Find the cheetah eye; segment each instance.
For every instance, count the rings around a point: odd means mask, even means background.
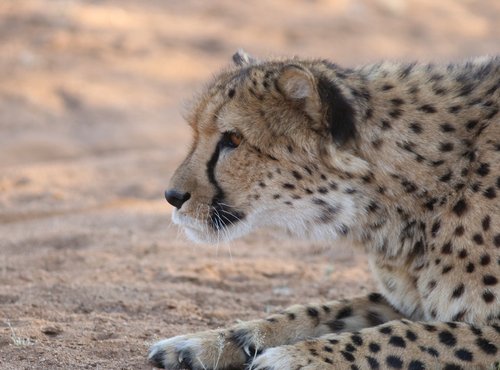
[[[221,144],[222,147],[237,148],[240,144],[242,140],[242,135],[238,133],[234,132],[225,132],[222,137]]]

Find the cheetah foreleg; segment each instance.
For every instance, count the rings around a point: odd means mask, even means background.
[[[294,369],[310,370],[371,369],[410,369],[414,370],[433,369],[463,370],[468,369],[493,369],[494,363],[500,359],[500,325],[494,324],[479,328],[464,323],[444,322],[421,323],[404,320],[397,320],[372,328],[364,329],[358,332],[338,334],[329,334],[317,339],[306,340],[292,345],[282,346],[268,349],[256,358],[252,370],[271,370]]]
[[[388,321],[403,317],[390,306],[381,295],[374,293],[368,296],[344,301],[334,301],[323,304],[297,305],[289,308],[279,314],[273,315],[263,320],[258,320],[242,323],[228,329],[215,330],[175,337],[158,342],[150,349],[149,360],[156,366],[171,369],[179,369],[186,368],[199,370],[208,369],[220,369],[241,368],[246,364],[250,364],[267,348],[290,344],[310,338],[316,338],[329,333],[339,333],[347,331],[354,331],[381,324]]]

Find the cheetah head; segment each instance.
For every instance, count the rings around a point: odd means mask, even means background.
[[[187,156],[176,171],[165,194],[167,199],[174,207],[173,222],[184,228],[188,236],[195,241],[214,242],[231,240],[259,227],[282,228],[298,236],[332,239],[346,234],[355,223],[357,208],[350,182],[354,174],[366,171],[366,162],[356,155],[355,146],[357,109],[341,86],[334,83],[334,72],[329,78],[310,61],[291,60],[259,62],[241,51],[232,56],[236,66],[219,74],[198,98],[187,118],[193,132],[192,146]]]

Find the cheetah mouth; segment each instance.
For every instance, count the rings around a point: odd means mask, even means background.
[[[210,222],[212,226],[216,231],[220,231],[228,228],[237,224],[245,219],[245,214],[238,210],[233,207],[221,202],[215,201],[211,207],[210,218]]]
[[[172,222],[176,225],[181,227],[185,232],[188,238],[196,242],[207,243],[218,243],[224,241],[229,241],[234,239],[247,233],[251,228],[246,220],[246,215],[242,212],[237,210],[233,207],[223,203],[218,203],[209,207],[209,211],[205,215],[206,218],[201,219],[184,214],[178,210],[174,210],[172,217]]]

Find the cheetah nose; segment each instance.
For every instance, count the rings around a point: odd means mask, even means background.
[[[187,192],[180,192],[174,189],[170,189],[170,190],[165,191],[165,197],[168,202],[170,204],[178,209],[180,209],[185,202],[191,197],[191,194]]]

